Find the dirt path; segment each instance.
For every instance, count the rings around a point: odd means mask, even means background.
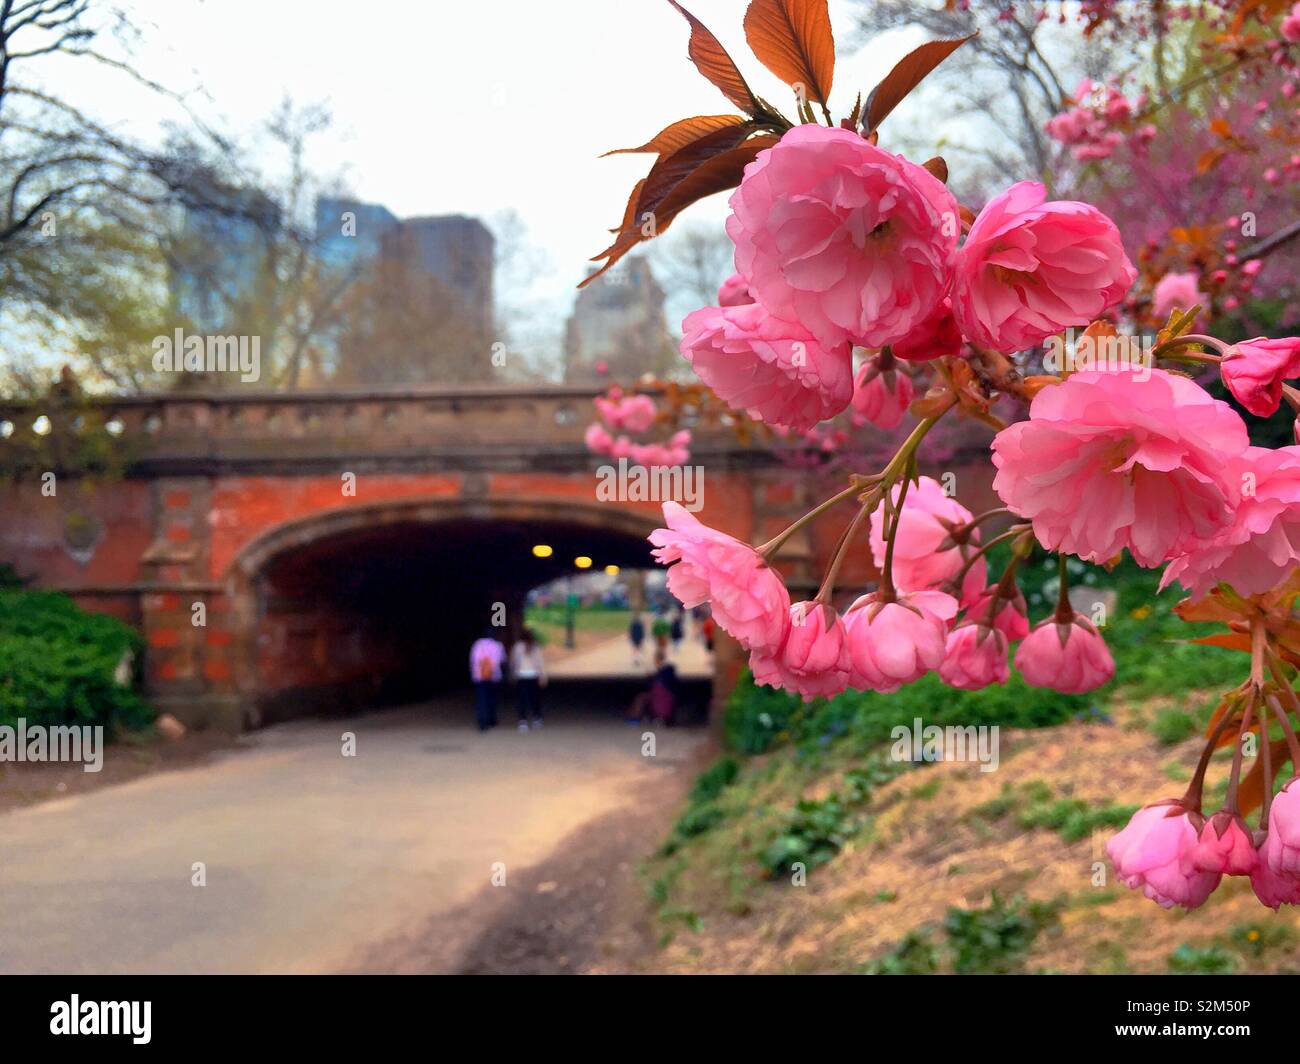
[[[611,707],[552,706],[542,731],[519,733],[509,726],[482,735],[470,728],[468,707],[457,700],[440,707],[410,707],[351,720],[298,722],[257,732],[238,753],[215,753],[209,762],[0,814],[0,972],[316,972],[346,970],[445,970],[492,963],[483,951],[516,957],[517,948],[479,946],[516,916],[521,897],[545,905],[587,902],[658,843],[664,795],[689,783],[694,754],[707,738],[702,730],[669,729],[658,735],[656,757],[643,757],[641,728],[625,725]],[[626,830],[596,831],[586,860],[616,870],[611,878],[532,874],[564,856],[588,826],[616,824],[621,820]],[[356,734],[356,757],[341,756],[343,732]],[[568,961],[556,937],[540,948]],[[502,867],[507,886],[492,887],[491,876]],[[204,885],[194,884],[196,863],[204,867]]]
[[[695,775],[707,759],[704,747],[697,747],[686,757],[658,761],[659,772],[640,786],[635,804],[598,817],[572,832],[542,862],[514,874],[504,889],[487,887],[464,905],[417,930],[380,945],[356,962],[353,970],[413,973],[453,971],[468,974],[565,974],[624,973],[640,971],[655,950],[659,931],[650,920],[638,867],[662,842]]]

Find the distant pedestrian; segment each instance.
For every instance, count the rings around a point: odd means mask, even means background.
[[[497,725],[497,710],[506,654],[504,646],[497,638],[494,629],[490,626],[485,628],[482,635],[471,647],[469,658],[470,672],[475,692],[475,714],[477,726],[481,732]]]
[[[646,635],[646,630],[644,622],[640,614],[636,612],[633,616],[629,629],[629,638],[632,649],[633,666],[640,669],[642,649]]]
[[[516,686],[516,699],[519,731],[528,731],[530,722],[533,729],[542,727],[541,690],[548,685],[542,650],[532,629],[525,629],[521,638],[511,647],[510,662],[510,671]]]
[[[711,654],[714,648],[715,622],[711,615],[705,617],[700,623],[700,631],[707,651]]]
[[[668,642],[671,631],[671,624],[663,614],[659,613],[655,616],[652,626],[652,633],[657,653],[667,654]]]
[[[670,636],[672,643],[674,657],[679,653],[681,643],[684,637],[684,631],[683,616],[680,611],[674,614],[670,627]]]

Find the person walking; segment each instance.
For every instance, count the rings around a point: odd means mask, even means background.
[[[494,628],[485,627],[480,638],[474,642],[470,650],[469,661],[471,678],[475,693],[475,715],[478,728],[481,732],[497,725],[497,708],[506,654],[504,645],[497,639]]]
[[[682,612],[678,611],[673,616],[670,627],[670,636],[672,644],[672,653],[675,658],[679,653],[681,644],[684,637],[684,631],[683,616]]]
[[[629,638],[632,648],[632,659],[634,668],[640,668],[642,663],[641,654],[646,635],[646,628],[640,613],[634,613],[629,628]]]
[[[510,671],[516,686],[516,699],[519,731],[528,731],[530,724],[534,729],[542,727],[541,690],[548,684],[542,652],[532,629],[525,629],[520,640],[513,643],[510,656]]]

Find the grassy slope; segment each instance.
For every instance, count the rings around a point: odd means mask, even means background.
[[[1296,914],[1275,915],[1257,904],[1246,882],[1229,879],[1198,913],[1166,912],[1115,882],[1101,847],[1136,805],[1182,791],[1200,750],[1199,736],[1216,692],[1240,678],[1244,657],[1168,641],[1194,634],[1168,615],[1172,596],[1155,596],[1149,583],[1130,580],[1108,633],[1125,685],[1092,699],[1072,700],[1026,689],[965,697],[919,685],[898,695],[857,697],[803,709],[763,692],[741,692],[730,738],[755,750],[775,740],[769,753],[731,758],[702,779],[677,828],[642,874],[663,931],[662,948],[649,966],[667,971],[1063,971],[1123,972],[1300,970]],[[919,715],[929,722],[1001,723],[1001,767],[985,774],[973,763],[906,766],[887,760],[889,725]],[[1212,769],[1207,807],[1222,796],[1224,765]],[[792,885],[794,862],[807,866],[806,886]]]

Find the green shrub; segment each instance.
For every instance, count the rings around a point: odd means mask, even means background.
[[[1093,806],[1081,799],[1059,799],[1052,801],[1032,804],[1019,815],[1019,824],[1026,829],[1041,827],[1057,831],[1065,842],[1072,843],[1087,837],[1097,828],[1122,828],[1140,807],[1131,805],[1113,805]]]
[[[988,906],[981,909],[949,908],[944,923],[954,971],[961,974],[1005,974],[1019,970],[1026,955],[1041,932],[1057,923],[1059,908],[1057,903],[1027,902],[1019,896],[1006,904],[995,890]]]
[[[726,787],[734,782],[740,770],[740,766],[736,759],[724,755],[697,777],[688,799],[692,804],[710,801],[718,797]]]
[[[934,941],[935,927],[914,928],[889,952],[863,967],[864,974],[932,974],[944,968],[960,974],[1007,974],[1022,970],[1026,956],[1040,934],[1058,924],[1061,902],[1028,902],[1020,895],[1006,903],[995,890],[987,907],[976,909],[949,908],[942,925],[943,937],[941,944]]]
[[[133,686],[118,685],[114,674],[127,652],[138,663],[143,645],[138,633],[116,619],[83,611],[67,596],[53,592],[0,589],[0,725],[13,724],[19,717],[34,725],[104,726],[110,735],[119,729],[139,729],[149,724],[154,717]]]
[[[1166,707],[1158,711],[1151,726],[1151,731],[1158,741],[1164,745],[1174,745],[1189,737],[1197,730],[1196,722],[1188,712],[1172,707]]]
[[[1184,943],[1168,956],[1169,971],[1176,974],[1232,974],[1237,966],[1236,960],[1221,947],[1216,945],[1200,948]]]
[[[759,854],[759,860],[771,878],[789,874],[797,863],[808,872],[832,859],[862,825],[850,808],[850,803],[836,793],[821,801],[805,799],[799,801],[776,836]]]
[[[933,974],[938,971],[939,953],[928,929],[918,929],[908,933],[901,942],[881,958],[864,966],[862,974],[877,975],[920,975]]]

